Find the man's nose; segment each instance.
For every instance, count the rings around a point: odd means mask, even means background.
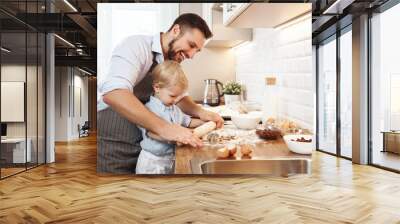
[[[197,50],[194,49],[190,50],[187,54],[190,59],[192,59],[196,53],[196,51]]]

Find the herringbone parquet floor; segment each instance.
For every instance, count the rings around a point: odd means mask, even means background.
[[[352,165],[350,161],[340,159],[321,153],[315,153],[313,159],[313,174],[309,177],[301,176],[286,178],[256,177],[162,177],[98,176],[95,171],[96,155],[96,138],[90,137],[83,140],[64,144],[57,144],[56,156],[57,160],[55,164],[40,167],[7,179],[0,181],[0,223],[210,223],[368,223],[375,224],[400,223],[400,175],[367,166]]]

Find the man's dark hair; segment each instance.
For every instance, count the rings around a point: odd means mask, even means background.
[[[192,13],[184,13],[186,14],[182,14],[177,18],[176,18],[174,22],[168,31],[171,31],[174,25],[178,24],[183,32],[184,32],[185,28],[196,28],[200,30],[203,34],[206,39],[208,39],[212,37],[212,33],[209,28],[207,24],[201,17],[196,14]]]

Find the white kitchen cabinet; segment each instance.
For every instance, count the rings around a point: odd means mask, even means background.
[[[296,20],[296,19],[309,14],[311,15],[311,3],[295,3],[297,4],[289,3],[223,3],[223,24],[226,26],[238,28],[275,28],[288,22]]]
[[[222,4],[223,14],[223,23],[225,26],[229,25],[249,6],[250,6],[251,3],[224,3]]]
[[[223,14],[222,9],[219,4],[215,3],[203,3],[202,14],[203,14],[203,18],[209,26],[214,36],[206,43],[205,47],[230,48],[236,46],[245,41],[252,41],[252,29],[244,28],[237,28],[227,27],[223,25]]]

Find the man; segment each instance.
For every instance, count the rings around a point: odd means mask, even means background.
[[[206,39],[211,38],[212,34],[204,20],[196,14],[187,13],[178,17],[166,33],[160,33],[154,36],[132,36],[127,38],[114,49],[111,59],[109,71],[105,80],[99,87],[102,98],[98,105],[98,145],[97,172],[124,173],[135,173],[136,162],[141,149],[139,144],[142,138],[141,134],[136,125],[139,125],[158,135],[167,141],[173,141],[197,147],[202,145],[200,139],[194,135],[191,130],[181,126],[168,123],[148,110],[144,105],[152,93],[152,86],[151,71],[157,64],[167,60],[174,60],[180,63],[187,58],[191,58],[202,49]],[[185,93],[177,100],[177,104],[184,113],[205,121],[215,121],[218,127],[223,126],[223,120],[218,114],[207,111],[199,106]]]

